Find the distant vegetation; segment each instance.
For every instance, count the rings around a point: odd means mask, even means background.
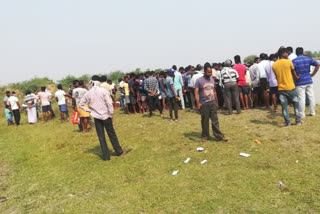
[[[309,51],[305,51],[306,54],[311,57],[316,59],[320,59],[320,51],[313,51],[315,52]]]
[[[27,90],[34,91],[38,89],[42,86],[48,85],[55,84],[53,80],[50,79],[45,77],[46,78],[33,78],[33,79],[21,82],[9,84],[6,88],[17,89],[22,92],[25,93]]]

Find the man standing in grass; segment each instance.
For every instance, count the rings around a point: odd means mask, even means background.
[[[55,96],[57,103],[58,101],[59,111],[60,109],[61,122],[65,121],[65,116],[64,118],[66,111],[67,113],[66,96],[65,91],[63,89],[61,84],[59,84],[57,85],[58,91],[55,92]]]
[[[241,64],[241,57],[238,55],[237,54],[234,58],[236,65],[233,66],[233,69],[237,71],[239,77],[238,79],[238,83],[237,83],[239,88],[240,100],[242,105],[242,109],[246,111],[249,107],[248,102],[249,86],[247,84],[246,79],[246,75],[247,69],[245,65]]]
[[[136,81],[136,77],[134,73],[131,73],[130,75],[130,79],[128,83],[129,89],[130,90],[129,95],[130,103],[133,109],[134,114],[137,114],[136,106],[137,102],[137,96],[136,83],[135,85]]]
[[[294,67],[296,71],[299,76],[299,79],[295,82],[298,98],[299,105],[300,117],[303,118],[305,117],[306,95],[308,96],[310,103],[309,105],[310,109],[310,115],[313,116],[316,114],[315,109],[315,99],[314,94],[312,77],[318,72],[320,65],[317,61],[310,57],[302,55],[304,51],[302,47],[300,47],[296,49],[296,53],[298,57],[292,60]],[[311,75],[310,73],[310,68],[311,66],[315,66],[315,68]]]
[[[6,91],[6,94],[3,100],[4,104],[4,106],[10,105],[9,104],[8,100],[10,97],[10,91]]]
[[[197,108],[199,109],[201,114],[202,134],[202,142],[206,142],[209,138],[209,119],[211,119],[211,122],[214,136],[216,137],[218,141],[227,141],[227,138],[225,138],[223,133],[219,130],[219,123],[217,114],[216,97],[215,86],[214,88],[215,83],[212,77],[212,69],[210,64],[206,63],[204,66],[204,76],[198,79],[195,84],[195,99],[197,104]]]
[[[280,100],[282,108],[282,113],[285,120],[285,126],[290,126],[291,124],[289,115],[288,110],[288,104],[289,102],[293,103],[296,123],[298,125],[302,124],[300,116],[298,98],[293,79],[293,75],[299,81],[299,76],[297,75],[291,60],[288,59],[288,55],[287,51],[283,46],[278,50],[278,54],[280,59],[273,64],[272,68],[274,72],[277,77],[279,94],[280,96]]]
[[[175,120],[175,121],[179,121],[178,114],[178,102],[177,104],[178,97],[175,91],[174,86],[174,73],[173,69],[169,69],[167,78],[166,79],[167,95],[168,99],[169,111],[170,117],[169,121],[173,121],[173,115],[172,113],[174,108]]]
[[[276,54],[271,54],[269,58],[270,61],[266,68],[266,74],[267,78],[270,88],[270,94],[272,98],[272,103],[274,107],[274,111],[277,112],[277,104],[278,88],[278,84],[276,76],[272,68],[273,65],[275,61],[277,61],[278,58]]]
[[[46,115],[48,112],[48,116],[51,121],[50,101],[49,103],[49,101],[51,97],[51,94],[47,92],[46,91],[46,87],[44,86],[41,87],[41,92],[38,93],[38,95],[41,101],[42,110],[43,114],[43,121],[45,124],[46,120]]]
[[[13,91],[11,96],[10,96],[8,100],[10,109],[13,114],[15,121],[15,123],[18,127],[20,124],[20,117],[21,119],[20,112],[21,108],[18,98],[16,97],[16,93]]]
[[[79,83],[79,87],[73,90],[73,98],[75,98],[76,104],[76,110],[79,114],[80,120],[80,122],[82,126],[82,131],[85,132],[83,133],[88,132],[87,127],[88,123],[88,119],[90,116],[90,114],[89,113],[84,111],[80,108],[79,109],[79,104],[82,97],[86,94],[88,90],[86,89],[84,81],[80,80]]]
[[[152,112],[156,107],[160,111],[160,115],[163,116],[162,110],[163,110],[160,104],[159,97],[158,99],[159,93],[158,95],[159,90],[159,86],[158,81],[154,76],[154,72],[147,72],[146,75],[149,76],[146,80],[145,83],[145,89],[148,93],[149,112],[149,117],[152,117]]]
[[[96,130],[97,136],[98,136],[104,160],[110,160],[110,152],[107,146],[106,142],[104,129],[106,129],[108,135],[112,145],[117,155],[122,156],[128,153],[131,150],[123,150],[120,145],[112,123],[113,112],[114,110],[112,103],[112,99],[110,97],[109,93],[104,89],[99,87],[100,85],[100,80],[99,76],[93,76],[89,84],[89,90],[81,99],[78,107],[84,111],[89,112],[94,119]],[[89,108],[84,105],[89,104]]]
[[[177,70],[177,66],[175,65],[173,65],[172,68],[175,72],[174,73],[174,87],[176,91],[176,94],[180,97],[181,103],[182,110],[183,109],[185,109],[185,106],[183,94],[183,88],[184,86],[181,73],[184,68],[181,67],[178,72]]]

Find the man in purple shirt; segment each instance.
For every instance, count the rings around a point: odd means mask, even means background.
[[[269,58],[269,63],[266,67],[266,72],[267,80],[269,84],[270,88],[269,94],[271,95],[272,99],[272,103],[274,107],[274,111],[277,112],[277,104],[278,88],[278,84],[276,76],[272,68],[274,62],[277,61],[278,58],[276,54],[271,54]]]
[[[116,153],[120,156],[127,154],[131,150],[123,150],[119,144],[117,136],[113,127],[112,119],[114,110],[112,100],[110,96],[108,91],[103,88],[100,88],[100,77],[95,75],[90,82],[88,86],[89,90],[81,99],[78,107],[85,111],[89,112],[94,119],[96,130],[99,140],[104,160],[110,160],[110,153],[107,146],[105,137],[104,128],[106,129],[108,135],[112,145]],[[85,107],[86,102],[90,108]]]

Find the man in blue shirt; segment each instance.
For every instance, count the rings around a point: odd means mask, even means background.
[[[183,88],[184,86],[182,78],[181,72],[184,68],[181,67],[179,70],[180,71],[177,71],[177,67],[174,65],[173,64],[172,68],[175,72],[174,73],[174,89],[176,90],[176,94],[180,97],[181,101],[182,110],[183,109],[185,109],[185,107],[183,95]]]
[[[302,47],[298,47],[295,54],[299,56],[292,61],[297,74],[298,76],[299,74],[299,79],[295,81],[298,98],[299,106],[300,117],[302,118],[305,117],[305,103],[306,97],[306,93],[310,101],[310,115],[313,116],[316,114],[315,111],[315,101],[314,94],[312,77],[316,74],[319,69],[319,63],[315,60],[310,57],[306,56],[303,55],[304,51]],[[314,71],[310,75],[310,66],[315,66],[315,67]]]

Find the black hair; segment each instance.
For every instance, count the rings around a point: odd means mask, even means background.
[[[154,75],[156,73],[154,71],[150,71],[150,75]]]
[[[172,68],[173,70],[177,70],[177,66],[175,65],[173,65]]]
[[[302,55],[304,53],[304,49],[302,47],[298,47],[297,49],[296,47],[296,55]]]
[[[287,49],[283,47],[280,47],[278,51],[278,54],[281,59],[283,53],[287,52]]]
[[[111,84],[112,80],[108,79],[107,82],[109,83],[110,82]]]
[[[84,85],[84,81],[82,80],[79,81],[79,86],[83,86]]]
[[[93,75],[91,79],[93,80],[91,81],[100,81],[100,77],[97,75]]]
[[[76,85],[74,84],[79,83],[79,80],[73,80],[73,85]]]
[[[9,108],[9,105],[5,105],[5,108]]]
[[[9,94],[10,92],[11,91],[6,91],[6,94]]]
[[[31,93],[31,91],[29,90],[27,90],[25,94],[26,95],[32,94]]]
[[[241,57],[239,55],[235,55],[237,56],[234,56],[235,63],[241,63]]]
[[[260,59],[263,60],[267,60],[268,59],[268,55],[265,53],[261,53],[260,55]]]
[[[274,58],[278,58],[276,54],[272,54],[269,56],[269,60],[273,60]]]
[[[58,89],[62,90],[62,86],[63,85],[59,84],[57,86]]]
[[[254,62],[255,64],[260,58],[259,57],[255,57]]]
[[[180,67],[179,70],[180,71],[186,70],[183,68],[185,67]]]
[[[208,68],[212,68],[209,62],[206,62],[204,65],[204,71],[205,73]]]
[[[290,46],[286,48],[288,52],[289,50],[292,54],[293,51],[293,48]]]
[[[218,66],[220,64],[216,63],[212,63],[212,67]]]
[[[150,75],[151,74],[150,71],[148,71],[144,73],[146,74],[144,75]]]
[[[108,76],[104,75],[100,77],[100,81],[102,82],[106,82],[107,81],[107,77]]]
[[[136,77],[135,73],[131,73],[130,76],[130,78]]]
[[[119,84],[122,80],[122,78],[118,79],[118,80]]]
[[[45,92],[46,87],[44,86],[42,86],[41,89],[42,92]]]

